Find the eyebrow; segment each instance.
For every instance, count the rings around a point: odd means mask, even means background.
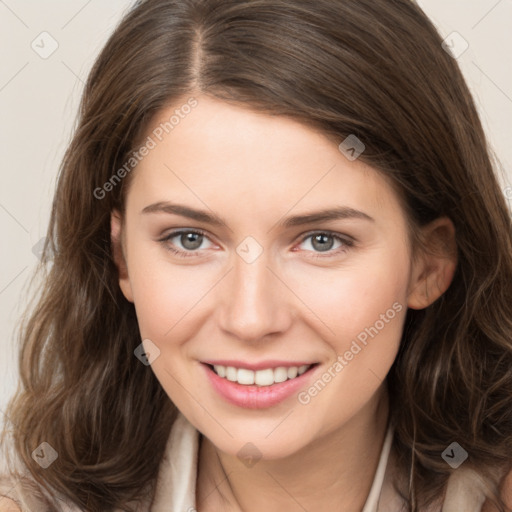
[[[276,225],[286,228],[308,224],[343,219],[359,219],[373,222],[376,220],[364,212],[348,207],[343,206],[341,207],[331,208],[287,217],[283,220],[280,220]],[[227,223],[221,218],[206,211],[192,208],[184,205],[167,202],[157,202],[143,208],[140,214],[159,213],[164,213],[177,215],[185,217],[214,226],[220,226],[227,227]]]

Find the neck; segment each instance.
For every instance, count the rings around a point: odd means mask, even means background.
[[[389,410],[386,382],[357,415],[347,423],[289,456],[275,460],[261,459],[254,467],[241,469],[237,458],[220,451],[206,438],[202,437],[199,453],[198,472],[196,491],[198,510],[202,512],[221,510],[228,512],[266,512],[315,510],[319,512],[337,510],[361,510],[364,506],[374,478],[386,432]]]

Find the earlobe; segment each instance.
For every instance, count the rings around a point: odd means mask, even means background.
[[[423,241],[423,247],[418,249],[421,253],[413,260],[410,276],[408,302],[408,307],[412,309],[424,309],[440,297],[449,287],[453,279],[457,264],[457,250],[454,225],[448,217],[441,217],[424,227],[420,236]]]
[[[133,295],[123,248],[122,237],[122,218],[120,212],[114,209],[111,213],[111,245],[114,262],[118,270],[120,288],[123,294],[128,301],[133,302]]]

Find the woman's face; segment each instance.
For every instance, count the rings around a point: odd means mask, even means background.
[[[120,270],[120,285],[127,299],[134,303],[142,337],[153,371],[172,400],[193,424],[221,450],[235,455],[249,441],[268,459],[286,456],[360,417],[384,388],[383,382],[398,351],[405,315],[414,283],[405,216],[395,192],[380,174],[342,150],[324,136],[293,120],[261,114],[200,95],[192,108],[180,109],[180,103],[159,113],[146,136],[147,153],[136,166],[127,198],[122,238],[127,272]],[[115,213],[112,222],[114,240],[121,226]]]

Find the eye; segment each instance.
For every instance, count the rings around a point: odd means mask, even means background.
[[[315,253],[311,257],[332,257],[348,251],[354,244],[354,240],[344,235],[339,234],[326,231],[317,231],[306,234],[301,240],[301,244],[310,245],[304,250]],[[188,257],[197,256],[202,250],[210,247],[201,247],[206,240],[210,241],[206,233],[201,230],[182,229],[173,231],[159,240],[165,247],[168,250],[179,257]]]
[[[305,244],[312,248],[313,252],[322,253],[328,253],[326,254],[314,254],[313,257],[331,257],[348,251],[354,244],[354,240],[340,234],[323,231],[319,231],[315,232],[311,232],[305,235],[302,239],[301,244],[303,244],[309,240],[311,241]],[[335,240],[339,244],[333,249],[335,245]],[[307,248],[305,249],[309,251],[311,249]]]
[[[209,240],[206,235],[206,233],[200,230],[176,230],[170,233],[160,240],[168,250],[180,257],[185,257],[196,256],[205,240]],[[181,247],[175,248],[179,243]],[[176,238],[176,242],[172,241]]]

